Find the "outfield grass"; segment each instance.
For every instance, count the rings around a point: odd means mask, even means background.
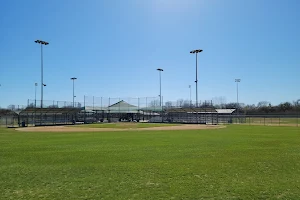
[[[212,130],[169,131],[120,132],[56,133],[39,133],[17,132],[10,129],[0,129],[0,199],[108,199],[112,200],[125,199],[232,199],[299,199],[300,193],[300,128],[294,127],[273,127],[232,125],[227,128]]]
[[[175,124],[157,123],[132,123],[128,122],[122,123],[122,122],[120,123],[103,123],[89,124],[75,125],[77,126],[71,125],[71,127],[86,128],[116,128],[121,129],[136,128],[140,128],[155,127],[172,126],[176,126],[180,124]]]

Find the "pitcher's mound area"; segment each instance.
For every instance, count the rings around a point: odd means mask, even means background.
[[[81,126],[80,127],[72,126],[49,126],[35,127],[17,128],[16,130],[20,131],[31,132],[97,132],[118,131],[133,131],[154,130],[194,130],[215,129],[224,128],[227,126],[217,125],[198,125],[192,124],[194,125],[186,125],[166,126],[157,127],[137,128],[121,128],[123,129],[117,128],[93,128]]]

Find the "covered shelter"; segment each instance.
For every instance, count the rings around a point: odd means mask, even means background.
[[[214,108],[210,107],[181,107],[177,108],[170,108],[165,110],[166,116],[168,122],[179,123],[188,123],[207,124],[217,124],[217,112]]]
[[[6,127],[14,127],[18,125],[19,117],[19,112],[18,110],[16,111],[11,110],[7,109],[0,109],[0,128],[1,126]]]
[[[138,105],[133,105],[123,100],[121,100],[111,105],[105,107],[99,106],[86,106],[79,114],[78,120],[83,121],[86,123],[100,122],[109,121],[107,122],[129,121],[138,121],[143,120],[147,121],[148,120],[154,116],[158,116],[161,111],[161,107],[141,107]]]
[[[77,114],[83,109],[79,108],[70,107],[62,108],[32,108],[28,107],[20,112],[19,115],[19,123],[25,123],[27,127],[28,126],[36,126],[55,125],[59,125],[74,124],[77,120]]]

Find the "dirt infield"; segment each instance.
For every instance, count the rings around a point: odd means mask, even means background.
[[[224,128],[227,126],[219,125],[183,125],[179,126],[167,126],[157,127],[137,128],[126,128],[122,129],[116,128],[98,128],[80,127],[76,127],[58,126],[54,126],[34,127],[18,128],[15,130],[19,131],[32,132],[98,132],[119,131],[134,131],[155,130],[196,130],[215,129]]]

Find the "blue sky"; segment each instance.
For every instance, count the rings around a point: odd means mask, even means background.
[[[40,47],[33,41],[39,39],[47,41],[51,44],[44,48],[44,82],[48,85],[44,90],[44,100],[72,100],[72,83],[70,78],[74,76],[78,78],[75,84],[76,101],[83,101],[84,95],[103,97],[151,97],[159,95],[159,77],[156,68],[163,68],[162,79],[162,92],[165,100],[176,100],[180,98],[189,99],[189,90],[188,85],[192,85],[192,98],[195,99],[195,56],[188,52],[194,49],[204,49],[198,57],[199,100],[208,100],[217,97],[226,97],[226,103],[236,101],[236,91],[235,78],[241,78],[239,94],[240,103],[256,104],[260,101],[269,101],[274,104],[299,99],[300,71],[300,38],[300,0],[244,0],[144,0],[53,0],[49,1],[31,0],[8,0],[0,3],[0,106],[5,107],[10,104],[26,105],[28,99],[34,99],[34,82],[40,83]],[[38,96],[40,99],[40,87],[38,87]]]

